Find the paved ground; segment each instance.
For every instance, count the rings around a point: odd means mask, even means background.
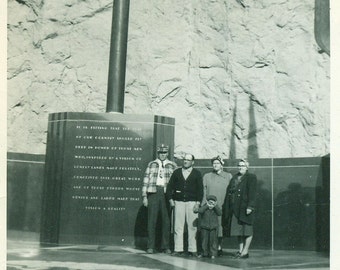
[[[32,241],[24,239],[7,239],[7,270],[105,270],[111,269],[120,270],[135,270],[154,269],[175,270],[192,269],[199,270],[255,269],[319,269],[317,270],[329,269],[329,255],[315,252],[293,251],[273,251],[253,250],[249,259],[243,260],[232,259],[233,250],[226,250],[224,256],[213,259],[204,259],[184,257],[176,257],[160,253],[152,254],[146,254],[145,251],[139,250],[133,248],[117,246],[96,246],[80,245],[48,248],[40,247],[38,241]]]

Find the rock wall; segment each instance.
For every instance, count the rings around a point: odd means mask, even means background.
[[[330,117],[329,99],[330,75],[330,57],[321,51],[316,44],[314,34],[314,1],[304,0],[256,0],[131,0],[126,80],[125,113],[150,114],[164,115],[176,118],[175,151],[177,155],[187,151],[194,153],[197,158],[208,158],[218,154],[226,158],[253,157],[265,158],[322,156],[329,153]],[[112,0],[66,0],[62,1],[24,0],[8,0],[8,151],[41,154],[45,154],[48,113],[64,111],[83,112],[105,112],[112,13]]]

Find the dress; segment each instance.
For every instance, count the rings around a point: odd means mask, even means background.
[[[203,185],[204,193],[202,203],[202,205],[205,204],[206,197],[209,195],[213,195],[216,196],[217,200],[217,205],[222,208],[223,202],[224,204],[226,194],[226,190],[229,184],[232,177],[233,176],[229,173],[224,171],[221,171],[218,175],[216,172],[212,172],[206,173],[203,177]],[[219,221],[218,236],[222,238],[223,234],[222,223],[221,216],[218,217]]]
[[[253,226],[255,211],[255,203],[257,191],[256,190],[257,180],[256,175],[247,172],[242,176],[238,174],[233,176],[227,189],[227,191],[224,208],[226,218],[224,224],[227,229],[227,235],[234,236],[249,236],[253,234]],[[246,213],[247,208],[254,210],[248,215]]]

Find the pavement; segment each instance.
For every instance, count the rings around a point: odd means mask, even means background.
[[[330,269],[330,260],[328,254],[311,251],[281,251],[259,250],[251,250],[249,259],[234,259],[233,256],[236,250],[224,250],[223,256],[214,259],[208,258],[184,257],[173,256],[161,253],[148,254],[143,250],[137,249],[133,247],[121,246],[76,245],[61,246],[55,247],[41,247],[37,238],[19,236],[15,237],[7,237],[7,270],[112,270],[140,270],[153,269],[176,270],[193,269],[198,270],[259,269],[303,269],[316,270]]]

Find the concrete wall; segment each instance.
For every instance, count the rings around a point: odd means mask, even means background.
[[[207,158],[219,154],[226,158],[250,157],[263,158],[322,156],[330,152],[329,145],[329,56],[318,47],[314,35],[314,1],[274,0],[249,1],[245,0],[131,0],[128,46],[125,109],[125,113],[165,115],[176,119],[175,151],[178,155],[186,151],[191,151],[199,158]],[[112,9],[112,0],[68,0],[64,1],[20,0],[8,0],[8,151],[13,152],[45,154],[48,114],[56,112],[105,112]]]
[[[330,190],[329,163],[329,157],[317,158],[271,159],[258,159],[250,160],[251,167],[250,171],[256,174],[258,178],[256,216],[254,228],[254,238],[252,246],[259,249],[292,250],[308,250],[325,251],[329,250],[330,231],[329,220],[329,209],[330,205],[329,194]],[[8,231],[15,230],[33,232],[40,232],[41,206],[42,201],[43,169],[44,165],[43,156],[24,155],[11,152],[8,157],[8,198],[7,221]],[[138,231],[135,235],[135,244],[140,245],[145,242],[146,233],[145,212],[141,206],[139,215],[144,215],[138,227]],[[203,174],[211,170],[210,160],[196,160],[195,165]],[[225,170],[234,174],[237,170],[237,160],[226,160]],[[224,241],[225,247],[234,248],[236,243],[236,239],[231,238]]]

